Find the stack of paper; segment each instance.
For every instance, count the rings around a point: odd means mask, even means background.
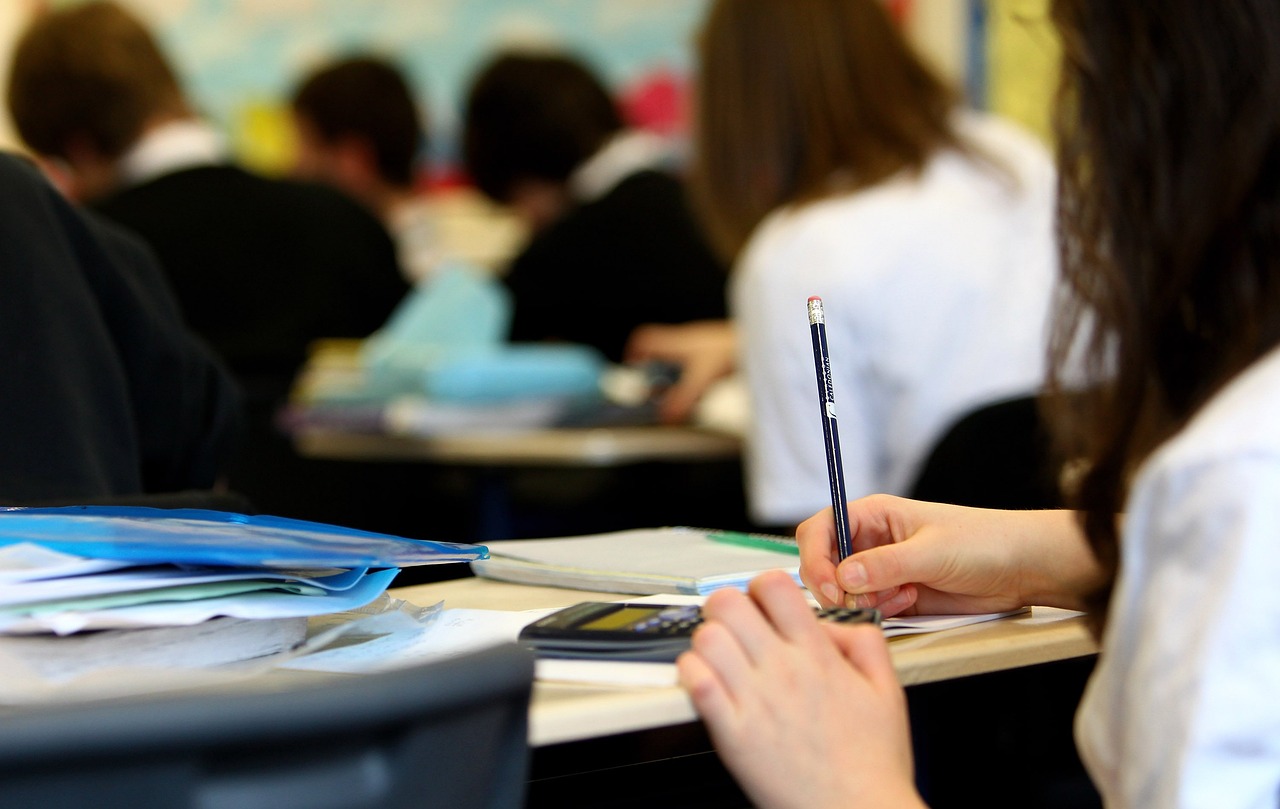
[[[71,678],[94,668],[141,666],[202,667],[257,657],[293,648],[305,637],[308,617],[358,610],[381,596],[401,566],[471,561],[487,555],[482,546],[412,540],[303,521],[195,510],[78,507],[53,509],[0,509],[0,655],[48,678]]]

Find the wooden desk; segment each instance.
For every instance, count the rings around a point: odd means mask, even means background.
[[[1029,614],[942,632],[891,639],[890,648],[900,680],[906,685],[919,685],[1091,655],[1097,650],[1079,614],[1051,608],[1035,608]],[[535,686],[530,718],[530,741],[536,747],[696,722],[698,718],[684,691],[678,687],[632,688],[537,682]],[[586,600],[619,600],[617,594],[518,585],[477,578],[470,578],[397,589],[393,595],[417,604],[433,604],[443,599],[446,608],[467,608],[515,610],[564,606]]]
[[[1030,790],[1062,787],[1059,769],[1038,773],[1037,766],[1071,757],[1042,743],[1044,737],[1069,741],[1070,718],[1055,714],[1050,722],[1039,722],[1034,700],[1052,694],[1057,682],[1033,677],[1028,690],[1003,691],[1004,682],[982,691],[928,693],[928,689],[975,682],[1044,663],[1090,656],[1096,650],[1079,617],[1059,610],[1036,609],[1029,615],[932,634],[905,637],[890,641],[894,663],[907,688],[912,713],[918,782],[925,797],[939,805],[968,805],[976,780],[981,780],[985,806],[1042,805]],[[571,809],[606,806],[639,809],[685,807],[737,809],[748,804],[717,757],[684,692],[676,687],[609,687],[536,682],[530,709],[530,739],[533,749],[526,806]],[[615,600],[618,594],[524,586],[471,578],[395,589],[394,595],[422,605],[444,601],[446,607],[512,610],[556,607],[591,599]],[[263,678],[220,686],[284,688],[330,675],[284,670]],[[1000,713],[1033,713],[1024,735],[997,722]],[[947,707],[970,707],[978,718],[953,722]],[[938,721],[960,738],[937,739]],[[932,726],[915,724],[918,716],[936,723]],[[992,745],[993,739],[1004,739],[1004,747]]]
[[[348,430],[304,423],[293,432],[294,446],[301,456],[321,459],[360,461],[416,461],[481,466],[612,466],[651,461],[678,462],[737,459],[741,450],[741,437],[726,432],[688,426],[626,425],[568,428],[485,429],[465,428],[429,436]],[[295,384],[292,399],[300,405],[309,401],[324,401],[326,391],[359,390],[365,383],[359,357],[361,341],[343,340],[317,340]]]

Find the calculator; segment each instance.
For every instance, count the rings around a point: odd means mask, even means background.
[[[670,662],[689,647],[692,632],[702,620],[701,609],[698,605],[676,605],[620,602],[583,602],[557,611],[524,627],[519,634],[519,642],[542,658]],[[846,623],[880,623],[880,612],[872,608],[832,608],[815,611],[820,619]]]

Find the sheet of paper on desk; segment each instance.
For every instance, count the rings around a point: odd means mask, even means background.
[[[53,612],[45,614],[0,616],[0,630],[15,633],[50,632],[65,634],[90,629],[102,629],[192,625],[220,616],[244,618],[277,618],[322,615],[350,610],[368,604],[382,594],[397,573],[395,568],[367,573],[354,585],[347,589],[319,594],[295,594],[286,592],[262,590],[232,593],[218,597],[202,597],[208,593],[193,593],[197,598],[187,601],[150,601],[129,606]]]
[[[1031,612],[1029,607],[1025,607],[1007,612],[964,615],[929,615],[894,617],[882,620],[882,626],[886,637],[893,637],[942,631]]]
[[[305,639],[307,627],[306,617],[261,620],[219,618],[191,626],[91,632],[65,637],[46,635],[0,636],[0,659],[10,664],[5,676],[15,676],[20,666],[42,680],[51,684],[73,680],[86,674],[123,669],[133,670],[170,668],[186,670],[221,666],[271,655],[293,648]],[[6,682],[0,692],[0,702],[6,701],[14,684]]]
[[[453,657],[493,645],[516,641],[520,628],[552,612],[553,608],[519,611],[468,609],[444,609],[429,622],[402,623],[386,636],[364,643],[328,649],[289,661],[283,667],[309,670],[354,673],[386,670]],[[540,681],[619,686],[673,686],[677,683],[675,665],[666,663],[538,659],[534,676]],[[1017,610],[1012,612],[974,615],[919,616],[885,619],[883,626],[887,637],[939,631],[997,619],[1026,611]],[[701,604],[705,596],[673,594],[655,594],[631,597],[623,600],[640,603]]]
[[[10,583],[0,594],[0,613],[21,606],[38,609],[37,605],[121,594],[135,594],[144,601],[146,591],[218,583],[252,581],[271,585],[283,582],[303,584],[322,591],[335,592],[349,589],[358,584],[368,571],[363,567],[318,576],[305,571],[288,572],[259,569],[214,568],[184,569],[171,566],[156,566],[103,572],[96,575],[83,575]]]
[[[369,604],[355,609],[311,618],[240,619],[221,618],[190,625],[84,633],[65,638],[46,635],[29,637],[0,636],[0,706],[50,700],[94,699],[227,683],[259,676],[296,658],[333,647],[380,637],[407,627],[425,627],[440,610],[440,605],[418,607],[383,594]]]
[[[665,663],[540,659],[536,661],[535,675],[538,680],[582,684],[660,687],[677,685],[678,677],[675,664]],[[1011,612],[975,615],[950,615],[918,616],[886,619],[882,624],[886,637],[935,632],[989,621],[1028,611],[1016,610]],[[664,596],[645,596],[631,601],[648,601],[654,603],[693,603],[701,597]]]
[[[54,578],[95,574],[127,567],[130,563],[100,559],[90,559],[57,551],[28,543],[19,543],[0,548],[0,585],[43,580]]]
[[[345,673],[365,673],[398,668],[454,657],[491,646],[514,641],[522,627],[556,610],[505,611],[470,609],[445,609],[431,624],[414,627],[403,624],[391,634],[362,643],[326,649],[282,663],[282,668]],[[668,686],[676,684],[676,672],[673,664],[574,660],[541,660],[536,660],[535,675],[537,680],[616,686]]]
[[[444,609],[424,620],[387,624],[387,634],[360,643],[325,649],[312,654],[296,658],[284,664],[284,668],[350,673],[384,671],[457,656],[506,642],[513,642],[523,626],[555,610],[551,609],[512,611],[469,609]]]

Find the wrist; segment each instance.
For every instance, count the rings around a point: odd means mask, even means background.
[[[1028,519],[1019,536],[1010,538],[1020,552],[1019,567],[1022,571],[1020,593],[1023,604],[1055,607],[1078,610],[1084,609],[1084,597],[1101,585],[1103,576],[1080,526],[1077,513],[1069,510],[1028,512]]]

